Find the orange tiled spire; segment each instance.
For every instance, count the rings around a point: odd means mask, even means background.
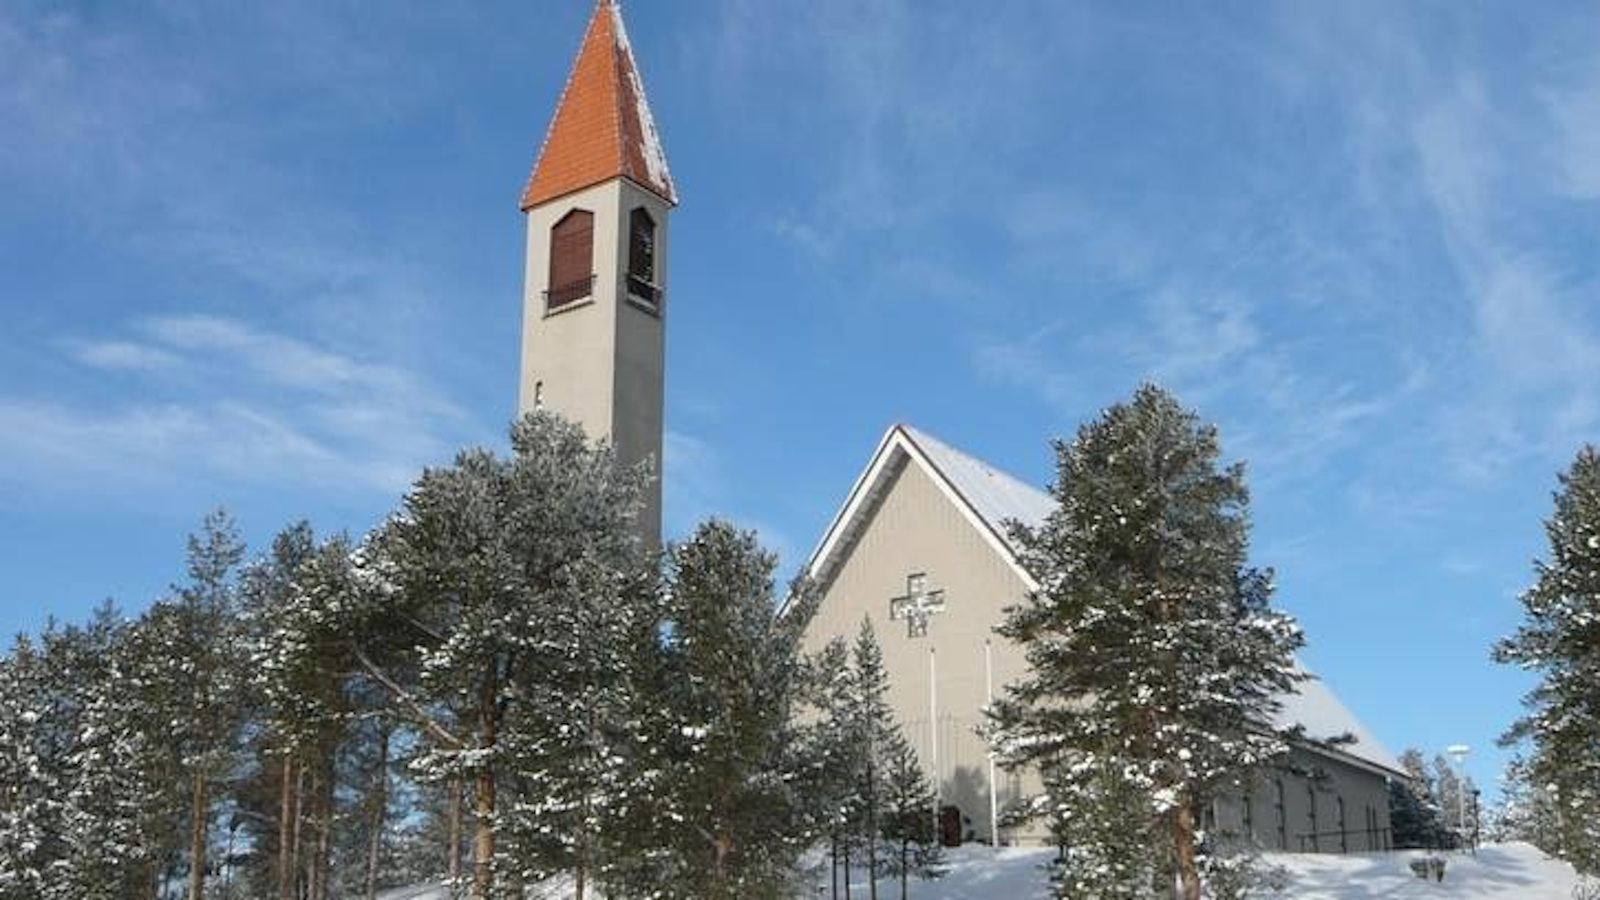
[[[577,58],[538,159],[520,202],[523,212],[561,196],[619,177],[626,177],[672,204],[678,202],[675,189],[648,105],[616,0],[598,0]]]

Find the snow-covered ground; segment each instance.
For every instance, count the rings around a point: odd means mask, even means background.
[[[1444,882],[1422,881],[1411,872],[1410,861],[1426,854],[1410,852],[1379,854],[1268,854],[1262,857],[1262,866],[1283,869],[1284,887],[1276,896],[1294,900],[1361,900],[1365,898],[1455,900],[1573,900],[1577,876],[1570,864],[1550,859],[1529,844],[1483,846],[1476,855],[1447,854]],[[947,851],[948,873],[937,881],[911,884],[911,896],[917,900],[967,900],[971,898],[999,898],[1013,900],[1048,896],[1048,876],[1039,868],[1050,860],[1053,850],[1003,848],[997,852],[980,845]],[[880,881],[880,897],[898,898],[898,885]],[[866,897],[865,884],[857,884],[851,896]],[[819,897],[831,896],[826,880],[819,885]]]
[[[1446,854],[1446,874],[1443,882],[1419,880],[1410,870],[1409,861],[1425,854],[1413,852],[1339,855],[1267,854],[1262,864],[1283,869],[1286,886],[1275,896],[1297,900],[1414,900],[1573,900],[1578,878],[1569,864],[1550,859],[1526,843],[1484,846],[1476,855]],[[910,896],[916,900],[975,900],[979,898],[1022,899],[1048,897],[1048,879],[1041,867],[1049,861],[1052,849],[1003,848],[996,852],[981,846],[968,846],[947,852],[948,873],[934,882],[912,882]],[[444,900],[445,894],[436,888],[415,888],[381,894],[379,900]],[[542,900],[571,896],[570,883],[548,884],[538,896]],[[898,882],[879,881],[879,895],[886,900],[898,898]],[[850,893],[854,899],[868,896],[863,874],[858,872]],[[832,896],[825,867],[816,886],[817,897]]]

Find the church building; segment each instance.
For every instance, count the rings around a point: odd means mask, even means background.
[[[866,616],[881,641],[893,705],[937,787],[945,839],[1014,842],[1041,839],[1040,828],[996,829],[996,814],[1028,787],[1017,777],[998,774],[978,729],[986,705],[1025,665],[1021,650],[993,633],[1004,611],[1036,587],[1008,537],[1006,522],[1038,526],[1053,508],[1049,495],[907,425],[890,427],[805,566],[823,596],[806,636],[806,651],[818,650],[834,637],[853,638]],[[520,204],[528,220],[519,408],[549,408],[581,424],[591,437],[610,439],[624,465],[648,462],[658,473],[662,450],[670,215],[678,199],[616,1],[599,0]],[[1208,809],[1206,826],[1250,837],[1265,849],[1341,852],[1388,848],[1387,778],[1403,777],[1397,762],[1320,680],[1309,680],[1283,701],[1283,722],[1302,725],[1311,741],[1294,750],[1300,773],[1274,776]],[[661,492],[655,478],[640,520],[648,544],[660,545]]]
[[[853,639],[865,617],[879,638],[890,683],[890,701],[925,767],[935,775],[946,842],[974,839],[1007,843],[1042,840],[1042,826],[1012,832],[996,827],[999,812],[1033,786],[997,770],[978,731],[990,698],[1023,674],[1023,650],[995,633],[1006,607],[1019,603],[1037,586],[1009,537],[1008,522],[1039,527],[1055,506],[1048,494],[911,426],[891,426],[808,561],[805,571],[822,596],[804,644],[813,653],[835,637]],[[1205,811],[1205,828],[1247,837],[1268,850],[1351,852],[1389,848],[1388,778],[1404,776],[1398,762],[1320,680],[1312,678],[1281,699],[1280,725],[1301,725],[1310,741],[1294,748],[1294,769],[1271,777],[1239,796],[1224,798]]]

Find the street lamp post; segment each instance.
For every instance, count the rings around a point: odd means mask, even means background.
[[[1465,744],[1457,744],[1446,747],[1446,752],[1454,761],[1456,765],[1458,781],[1457,787],[1458,799],[1458,833],[1463,844],[1466,844],[1466,779],[1464,767],[1464,761],[1471,749]]]

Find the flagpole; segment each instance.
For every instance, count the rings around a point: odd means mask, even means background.
[[[930,645],[929,664],[930,729],[930,751],[934,799],[933,819],[935,840],[943,841],[940,832],[941,818],[940,814],[942,793],[938,753],[939,736],[938,729],[936,663],[936,650]]]
[[[991,846],[997,849],[1000,845],[1000,837],[998,829],[998,812],[995,755],[991,739],[988,750],[988,772],[991,839]],[[985,638],[984,645],[987,702],[989,710],[993,709],[994,696],[991,639]]]

